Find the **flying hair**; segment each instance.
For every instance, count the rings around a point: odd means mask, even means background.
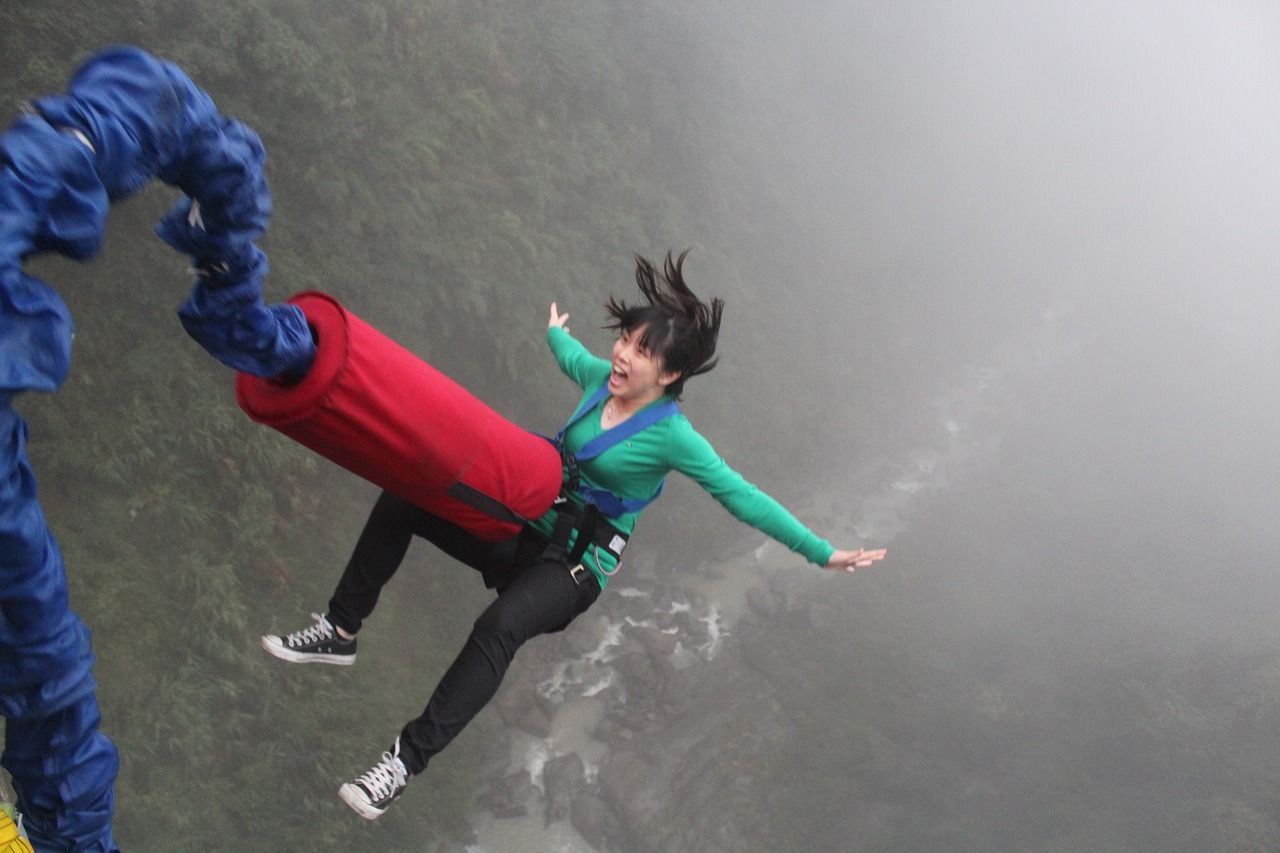
[[[685,250],[675,258],[668,252],[661,270],[642,255],[635,255],[636,266],[635,277],[646,304],[632,306],[611,296],[606,308],[613,319],[604,327],[621,332],[643,328],[639,344],[659,359],[664,371],[678,373],[680,377],[668,387],[667,394],[679,400],[685,382],[690,378],[711,371],[719,361],[714,357],[724,305],[719,297],[703,303],[684,282],[682,267],[689,250]]]

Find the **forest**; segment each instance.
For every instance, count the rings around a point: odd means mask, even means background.
[[[1275,619],[1276,528],[1265,410],[1216,419],[1253,403],[1255,382],[1237,368],[1275,353],[1242,335],[1212,333],[1194,296],[1161,297],[1114,258],[1172,248],[1055,210],[1033,226],[986,196],[933,199],[969,161],[911,140],[929,120],[892,122],[891,86],[907,64],[868,35],[846,46],[874,67],[837,96],[887,135],[831,139],[824,105],[837,85],[804,59],[830,3],[805,16],[776,1],[214,0],[199,4],[9,0],[0,6],[0,102],[13,114],[28,97],[62,90],[76,64],[106,44],[132,43],[176,64],[265,142],[275,212],[266,238],[269,299],[322,289],[529,429],[553,433],[577,399],[542,343],[548,303],[558,301],[580,339],[604,352],[603,305],[611,293],[630,297],[633,257],[687,249],[694,290],[727,299],[721,367],[689,386],[687,411],[729,461],[829,536],[862,535],[891,554],[873,573],[835,580],[784,556],[773,570],[813,576],[774,585],[786,603],[775,620],[758,613],[729,634],[751,676],[724,678],[780,707],[787,735],[748,752],[754,766],[698,776],[724,821],[753,831],[689,842],[694,850],[1269,851],[1279,849],[1280,622]],[[259,634],[297,628],[324,603],[377,492],[237,410],[230,375],[184,335],[173,313],[191,286],[192,271],[151,233],[176,191],[156,185],[113,208],[105,249],[89,263],[34,257],[26,268],[57,288],[77,320],[72,374],[57,394],[19,399],[44,508],[67,561],[73,607],[92,630],[104,731],[121,751],[114,834],[124,851],[318,850],[457,851],[472,843],[476,797],[506,721],[488,711],[430,766],[428,784],[372,826],[353,818],[333,794],[419,709],[489,595],[476,580],[419,545],[362,643],[362,665],[340,673],[280,666],[256,647]],[[635,538],[659,577],[682,577],[740,548],[745,532],[693,486],[675,482]],[[937,39],[954,12],[916,3],[900,17],[858,2],[854,22],[882,36],[919,26]],[[1048,304],[1073,324],[1062,357],[1018,336],[1045,318]],[[1025,261],[1043,245],[1027,235],[1043,224],[1072,248],[1065,264]],[[937,447],[963,461],[941,478],[917,451]],[[929,483],[924,495],[902,485],[904,464]],[[893,535],[871,523],[887,506],[897,513]],[[679,823],[683,803],[658,802],[655,812]],[[953,254],[988,239],[985,262]],[[656,850],[622,837],[599,849]],[[1153,265],[1176,281],[1176,258]],[[892,193],[905,207],[876,209]]]

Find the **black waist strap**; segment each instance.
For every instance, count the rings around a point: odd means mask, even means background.
[[[476,509],[494,519],[516,525],[526,524],[528,520],[494,498],[461,481],[456,481],[446,488],[446,493],[452,497]]]
[[[446,494],[476,509],[494,519],[516,525],[528,524],[529,519],[517,513],[497,499],[459,480],[446,487]],[[567,494],[577,492],[580,480],[576,457],[561,446],[559,450],[565,471],[560,500]],[[567,532],[564,541],[567,541]]]
[[[605,518],[594,505],[588,504],[579,511],[567,498],[562,497],[556,502],[557,518],[551,537],[551,546],[567,550],[570,534],[576,529],[577,535],[572,549],[566,551],[566,560],[571,567],[581,562],[587,548],[593,545],[608,551],[619,561],[629,538]]]
[[[580,563],[588,547],[593,545],[608,550],[618,560],[629,539],[604,516],[594,504],[588,503],[580,510],[563,495],[556,500],[557,518],[550,539],[551,545],[567,550],[571,533],[576,529],[578,533],[571,551],[566,552],[566,559],[571,567]],[[498,520],[517,525],[527,524],[528,520],[513,511],[497,500],[460,481],[452,484],[445,490],[448,494]]]
[[[570,567],[579,566],[588,547],[604,548],[619,561],[629,538],[610,522],[594,503],[586,503],[580,511],[566,496],[577,492],[580,481],[576,458],[561,446],[561,453],[565,468],[565,484],[554,505],[557,512],[557,519],[551,535],[549,548],[558,548],[566,552],[565,559]],[[493,518],[516,525],[526,525],[529,520],[518,514],[496,499],[460,481],[456,481],[446,488],[446,493]],[[569,538],[576,528],[577,534],[573,548],[568,550]]]

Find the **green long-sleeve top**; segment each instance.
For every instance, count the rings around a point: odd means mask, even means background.
[[[647,499],[655,494],[667,473],[678,470],[696,482],[738,519],[773,538],[816,565],[826,565],[834,551],[833,545],[817,536],[776,501],[729,466],[683,414],[676,414],[644,429],[579,466],[580,477],[586,485],[609,490],[620,497]],[[612,369],[610,361],[594,356],[565,330],[552,326],[547,333],[547,342],[562,371],[581,387],[584,399],[607,382]],[[575,452],[601,432],[602,402],[571,426],[564,438],[568,450]],[[616,569],[616,559],[605,549],[588,548],[584,562],[596,575],[602,588]],[[641,513],[636,511],[610,521],[629,537]],[[557,513],[553,510],[531,523],[541,534],[550,535]]]

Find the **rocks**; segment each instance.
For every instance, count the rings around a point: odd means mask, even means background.
[[[535,672],[528,667],[513,666],[510,671],[492,706],[506,725],[520,730],[534,737],[546,738],[551,732],[551,714],[537,699]]]
[[[664,810],[664,792],[661,787],[667,775],[656,765],[635,749],[624,749],[611,754],[610,759],[600,775],[601,796],[618,816],[627,836],[638,840],[637,851],[656,849],[679,849],[674,847],[653,847],[664,843],[669,834],[667,824],[670,818]]]
[[[642,626],[634,629],[631,633],[632,638],[640,644],[649,655],[661,659],[675,653],[680,641],[678,630],[673,630],[669,633],[656,627]]]
[[[543,781],[545,808],[544,815],[544,825],[568,819],[571,811],[570,804],[585,782],[585,769],[582,759],[576,754],[569,754],[554,758],[547,762],[543,769]]]
[[[544,742],[551,757],[541,768],[539,799],[527,772],[508,774],[489,786],[480,803],[496,815],[525,813],[531,800],[540,804],[544,824],[568,822],[595,850],[643,853],[691,850],[734,852],[768,848],[769,828],[761,803],[768,800],[770,787],[759,771],[794,735],[794,724],[754,666],[763,654],[770,666],[785,665],[763,644],[742,643],[735,635],[751,631],[744,621],[728,632],[712,604],[684,595],[681,590],[628,578],[628,586],[616,582],[588,616],[563,633],[529,643],[496,701],[501,719],[508,725]],[[590,763],[574,751],[564,754],[554,717],[568,700],[599,703]],[[757,619],[808,617],[808,606],[793,584],[782,582],[747,592],[748,612]]]
[[[594,792],[582,790],[572,800],[570,815],[572,825],[579,834],[598,851],[604,851],[615,847],[623,831],[617,817],[605,802]]]
[[[479,798],[482,806],[499,818],[522,817],[528,813],[527,803],[533,791],[532,779],[525,770],[509,774],[491,785],[487,791]]]
[[[781,603],[776,595],[761,587],[752,587],[745,595],[746,602],[752,614],[764,620],[768,620],[777,616],[781,610]]]

